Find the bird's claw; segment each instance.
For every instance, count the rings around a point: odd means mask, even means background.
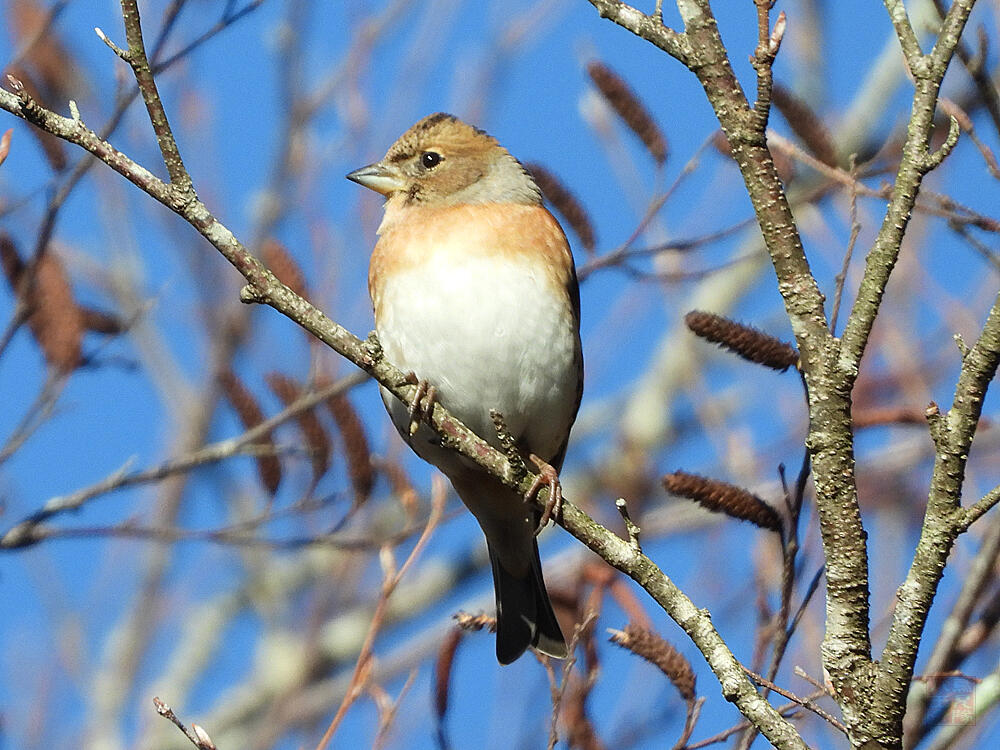
[[[546,486],[549,490],[549,494],[544,506],[543,511],[535,531],[536,536],[542,531],[549,521],[560,517],[562,512],[562,492],[557,470],[548,463],[534,454],[530,454],[529,458],[537,467],[539,472],[531,486],[525,494],[525,501],[530,501],[536,497],[541,489]]]
[[[416,389],[411,400],[408,411],[409,422],[408,433],[411,438],[415,434],[420,422],[428,419],[436,402],[436,390],[434,386],[429,384],[427,380],[418,379],[412,372],[407,375],[407,380],[416,385]]]

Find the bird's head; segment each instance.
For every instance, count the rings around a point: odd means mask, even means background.
[[[491,136],[451,115],[436,113],[423,118],[403,134],[390,148],[383,159],[348,174],[347,178],[386,196],[390,201],[410,205],[424,204],[433,206],[498,202],[541,204],[541,194],[534,181],[521,164]]]

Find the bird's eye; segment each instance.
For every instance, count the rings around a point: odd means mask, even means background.
[[[422,153],[420,158],[422,166],[427,169],[431,169],[437,166],[441,162],[442,158],[438,152],[428,151]]]

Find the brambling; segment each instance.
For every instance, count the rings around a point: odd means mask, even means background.
[[[368,278],[378,340],[387,359],[432,386],[437,401],[484,439],[500,448],[490,410],[500,412],[522,458],[536,461],[551,480],[561,465],[582,394],[583,364],[579,325],[579,294],[573,259],[564,231],[542,204],[541,192],[523,165],[492,137],[450,115],[439,113],[421,119],[395,142],[381,161],[351,172],[348,178],[387,197]],[[494,578],[497,613],[496,655],[501,665],[513,662],[530,646],[549,656],[566,657],[568,650],[545,589],[536,541],[539,512],[522,497],[455,452],[443,448],[434,432],[422,423],[411,436],[412,410],[382,389],[382,398],[396,427],[419,456],[441,469],[485,532]]]

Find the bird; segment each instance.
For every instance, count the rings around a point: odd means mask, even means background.
[[[385,196],[384,211],[369,265],[368,281],[377,340],[386,359],[432,390],[434,399],[481,437],[500,449],[503,445],[492,413],[499,412],[519,459],[535,461],[554,491],[582,396],[583,378],[579,291],[572,252],[562,227],[544,205],[541,191],[526,168],[491,135],[441,111],[422,118],[399,137],[381,160],[351,172],[346,178]],[[435,433],[406,406],[382,387],[381,396],[394,425],[416,454],[439,469],[448,479],[485,534],[493,574],[496,605],[496,656],[501,665],[512,663],[530,647],[547,656],[565,658],[569,651],[545,587],[536,539],[540,514],[537,507],[468,459],[444,447]]]

